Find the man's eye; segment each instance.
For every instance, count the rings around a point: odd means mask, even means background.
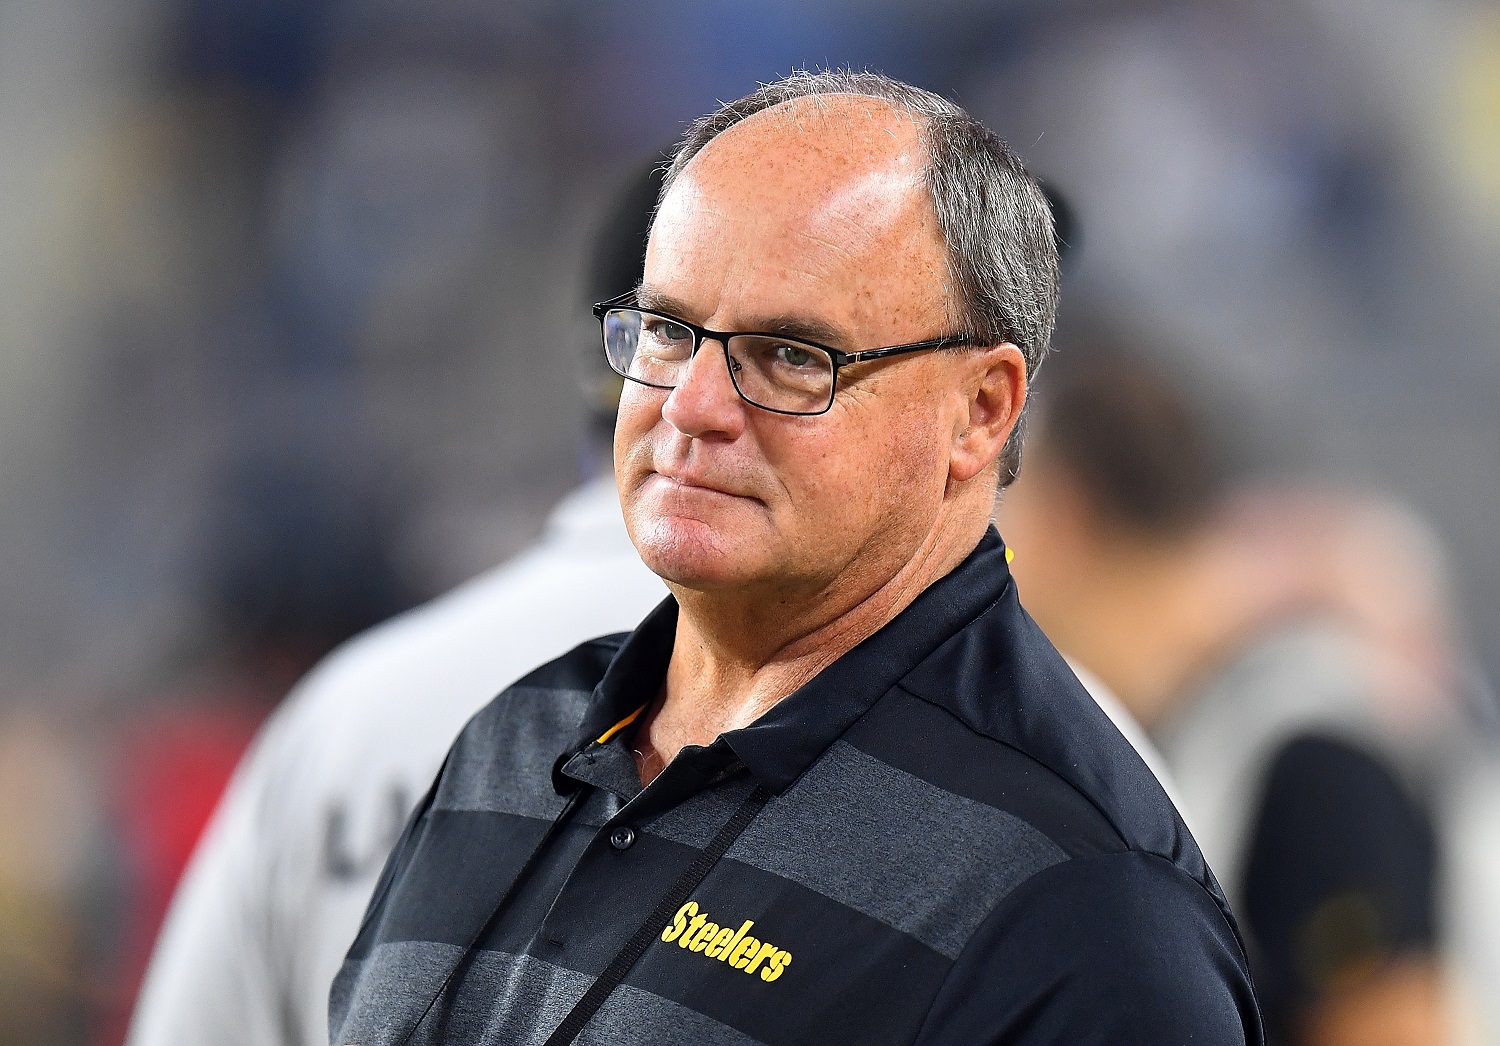
[[[691,332],[681,325],[667,320],[648,318],[643,325],[645,332],[658,341],[664,342],[685,341],[691,340]]]
[[[797,368],[805,367],[815,362],[815,354],[810,350],[800,346],[783,344],[777,347],[775,351],[778,361]]]

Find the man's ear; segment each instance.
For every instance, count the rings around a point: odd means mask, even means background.
[[[964,389],[967,399],[967,424],[955,434],[950,457],[950,480],[965,483],[990,467],[1000,456],[1011,433],[1019,419],[1027,393],[1026,363],[1019,348],[1009,342],[972,352],[972,366]]]

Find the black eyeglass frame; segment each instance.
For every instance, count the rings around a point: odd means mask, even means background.
[[[693,323],[673,314],[643,307],[635,302],[637,291],[633,290],[592,306],[593,313],[601,325],[601,337],[605,337],[604,323],[608,311],[619,308],[626,308],[678,324],[692,333],[694,340],[688,359],[695,357],[705,339],[717,341],[722,347],[733,386],[742,400],[758,409],[793,417],[817,417],[831,410],[837,391],[839,370],[851,364],[922,351],[980,344],[974,335],[955,335],[849,353],[804,338],[763,331],[716,331]],[[728,346],[728,339],[743,336],[776,339],[817,349],[827,354],[834,365],[828,401],[821,410],[810,412],[785,410],[766,406],[750,399],[740,387]],[[648,382],[619,371],[610,358],[606,347],[606,360],[614,372],[624,379],[652,388],[672,389],[677,387]]]

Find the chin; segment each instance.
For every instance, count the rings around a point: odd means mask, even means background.
[[[751,499],[694,488],[683,488],[653,475],[621,500],[630,535],[644,563],[666,582],[693,589],[718,589],[741,584],[753,576],[766,549],[775,543],[763,506]]]
[[[743,535],[725,532],[699,520],[668,516],[655,518],[631,529],[636,548],[646,566],[668,583],[694,590],[716,590],[744,584],[753,573],[752,552]]]

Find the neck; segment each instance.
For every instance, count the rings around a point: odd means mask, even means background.
[[[708,745],[721,733],[747,726],[897,616],[925,589],[959,565],[979,542],[988,524],[987,515],[966,526],[935,526],[917,546],[873,582],[859,583],[859,572],[849,571],[804,596],[769,599],[742,594],[673,589],[680,606],[674,647],[662,695],[636,736],[643,778],[648,779],[686,744]]]

